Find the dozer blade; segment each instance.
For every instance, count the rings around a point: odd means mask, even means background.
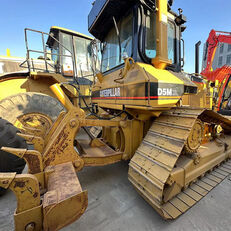
[[[218,184],[231,173],[231,161],[226,162],[231,156],[231,137],[227,135],[218,145],[215,140],[201,146],[195,156],[183,154],[183,148],[193,126],[199,115],[207,123],[216,120],[216,124],[222,124],[226,130],[230,129],[230,122],[226,123],[222,118],[213,113],[209,113],[206,111],[189,109],[185,110],[181,109],[174,109],[165,113],[154,121],[147,134],[131,160],[129,166],[129,171],[128,176],[130,181],[142,197],[165,219],[175,219],[185,212],[201,199]],[[197,156],[199,159],[194,158]]]
[[[45,170],[48,175],[48,192],[44,195],[43,206],[43,212],[44,220],[43,224],[44,226],[44,230],[58,230],[69,224],[70,224],[76,220],[83,214],[87,207],[88,203],[87,195],[87,191],[83,191],[76,175],[75,170],[71,162],[49,167]]]
[[[14,192],[17,198],[17,208],[14,215],[15,225],[15,230],[18,231],[26,230],[41,231],[41,230],[48,231],[58,230],[78,219],[83,214],[86,209],[88,204],[87,191],[82,191],[81,187],[73,166],[71,162],[70,162],[50,167],[45,168],[45,182],[47,186],[47,191],[42,198],[40,195],[39,188],[39,183],[36,177],[30,174],[22,174],[16,175],[16,173],[0,173],[0,187],[9,188]]]

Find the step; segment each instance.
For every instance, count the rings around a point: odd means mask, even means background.
[[[89,142],[91,141],[87,140],[78,139],[77,143],[78,150],[80,151],[81,157],[84,161],[84,165],[87,166],[101,166],[115,163],[123,159],[122,158],[123,153],[114,150],[105,143],[104,143],[102,139],[94,139],[94,142]]]

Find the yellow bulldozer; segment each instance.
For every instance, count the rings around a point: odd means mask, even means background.
[[[55,97],[49,87],[55,83],[59,83],[63,85],[68,96],[74,104],[79,106],[88,112],[91,106],[91,87],[93,79],[93,75],[91,49],[90,45],[93,39],[90,37],[77,32],[56,26],[51,26],[49,34],[39,31],[27,28],[25,30],[25,40],[27,53],[25,62],[20,58],[10,56],[9,49],[6,57],[1,57],[1,68],[5,73],[0,76],[0,118],[4,119],[11,123],[22,131],[26,129],[31,134],[42,134],[49,130],[53,123],[57,118],[60,112],[65,110],[61,103]],[[0,171],[15,171],[20,174],[25,165],[24,161],[19,159],[15,156],[10,156],[5,153],[0,156]],[[37,42],[42,42],[42,48],[36,50],[31,42],[32,37]],[[6,134],[11,133],[12,128],[11,126],[6,129]],[[8,144],[4,139],[0,144],[0,146]],[[16,147],[23,147],[18,144]],[[0,188],[0,191],[4,192],[4,190]]]
[[[14,124],[17,127],[21,128],[26,125],[36,127],[44,127],[48,130],[59,114],[64,109],[60,103],[56,100],[54,95],[49,88],[53,83],[62,83],[67,86],[67,91],[74,104],[84,108],[91,106],[90,97],[90,93],[93,77],[90,45],[92,38],[77,32],[64,28],[53,26],[48,33],[27,28],[25,30],[25,40],[27,53],[25,61],[20,64],[20,71],[11,73],[6,73],[0,76],[0,103],[1,107],[0,116]],[[33,38],[37,43],[42,42],[42,48],[35,50],[34,46],[31,40]],[[76,88],[69,87],[70,91],[68,89],[69,84],[76,85]],[[7,66],[12,65],[12,61],[10,64],[2,63]],[[45,38],[48,41],[45,43]]]
[[[231,120],[219,114],[212,110],[212,85],[197,76],[186,75],[182,71],[181,41],[182,33],[185,29],[186,19],[181,10],[177,14],[171,10],[172,1],[162,0],[151,1],[147,0],[96,0],[88,18],[90,33],[100,41],[101,53],[101,70],[95,75],[95,83],[92,89],[92,101],[95,108],[102,108],[104,112],[96,114],[94,118],[89,118],[81,108],[73,104],[65,93],[65,89],[62,84],[52,84],[51,90],[67,111],[62,112],[49,130],[42,136],[26,134],[19,135],[34,144],[34,150],[9,148],[1,149],[25,159],[28,165],[28,174],[22,175],[14,173],[0,173],[0,186],[14,191],[17,197],[18,205],[15,214],[15,224],[16,230],[57,230],[71,223],[83,214],[87,206],[87,191],[82,190],[75,173],[87,166],[102,166],[124,160],[130,160],[129,165],[128,178],[140,195],[165,219],[175,219],[185,212],[194,205],[231,173]],[[80,139],[75,137],[81,129],[90,126],[102,126],[102,138],[94,138],[88,133],[89,139]],[[199,92],[197,86],[203,86]]]

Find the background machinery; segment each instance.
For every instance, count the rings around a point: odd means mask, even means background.
[[[13,72],[23,72],[28,71],[28,68],[21,67],[20,65],[24,60],[25,62],[25,57],[16,57],[11,55],[11,53],[10,49],[6,49],[6,55],[0,55],[0,75],[4,75]],[[32,64],[38,68],[40,67],[41,69],[44,68],[44,61],[43,61],[39,59],[34,59]]]
[[[29,72],[8,73],[0,76],[0,104],[2,109],[0,113],[1,117],[6,119],[18,127],[28,124],[36,126],[44,126],[48,129],[63,109],[62,105],[57,101],[49,88],[52,84],[57,83],[75,84],[77,88],[68,86],[69,95],[74,103],[86,108],[86,106],[83,102],[83,97],[90,106],[90,87],[92,83],[93,74],[91,64],[91,56],[90,45],[92,38],[74,31],[54,26],[50,30],[49,34],[47,33],[26,28],[25,31],[25,37],[27,52],[27,57],[20,67],[28,68]],[[29,46],[32,46],[28,40],[31,35],[37,34],[41,36],[42,46],[42,50],[34,50]],[[36,65],[35,55],[39,56],[40,65]],[[46,44],[44,43],[46,37],[48,37]],[[79,101],[79,95],[83,96]]]
[[[27,145],[25,140],[21,137],[16,134],[20,131],[10,123],[4,119],[0,118],[0,148],[6,146],[6,147],[21,148],[27,148]],[[19,158],[16,156],[12,154],[0,150],[0,166],[1,172],[15,172],[19,175],[21,173],[25,165],[25,161],[21,158]],[[4,194],[5,190],[4,189],[0,187],[0,196]]]
[[[64,85],[56,83],[51,86],[52,91],[67,110],[61,113],[48,132],[44,136],[21,134],[27,141],[34,143],[35,150],[4,148],[2,149],[23,158],[28,162],[30,175],[25,178],[19,175],[0,174],[0,186],[17,191],[18,207],[15,214],[15,223],[16,227],[24,228],[32,225],[47,230],[56,230],[66,225],[82,215],[87,206],[87,193],[82,190],[77,178],[73,175],[74,170],[78,172],[85,166],[100,166],[123,160],[130,160],[128,178],[140,195],[165,219],[175,219],[188,210],[231,173],[231,164],[229,160],[231,156],[231,121],[212,110],[212,88],[201,79],[186,75],[181,70],[181,34],[185,27],[186,18],[182,14],[182,10],[178,15],[171,10],[172,1],[162,0],[151,1],[147,0],[96,0],[89,15],[89,30],[101,43],[101,71],[96,74],[96,80],[92,90],[92,100],[94,107],[103,109],[104,113],[96,114],[97,118],[89,118],[81,108],[72,104],[65,92]],[[88,140],[75,138],[81,127],[98,126],[103,127],[101,138],[95,138],[90,135]],[[23,186],[31,187],[30,207],[21,208],[24,198],[20,197],[23,187],[18,187],[18,178]],[[42,203],[38,203],[40,196],[38,192],[38,184],[41,191],[46,191]],[[197,84],[202,84],[205,90],[197,93]],[[65,219],[56,219],[61,212],[65,211]],[[76,197],[75,203],[69,204],[72,197]],[[71,204],[76,210],[69,209]],[[36,211],[32,215],[31,210]],[[35,192],[36,197],[32,198]],[[31,216],[27,219],[30,212]]]
[[[214,110],[221,114],[226,115],[231,115],[231,94],[230,96],[231,90],[231,84],[230,79],[231,71],[231,67],[227,65],[221,67],[214,70],[212,68],[215,55],[219,44],[224,43],[231,44],[231,32],[226,32],[211,30],[211,31],[207,40],[205,49],[204,54],[204,59],[207,65],[202,71],[201,74],[210,84],[214,88],[213,103]]]
[[[73,103],[88,111],[87,107],[91,107],[91,99],[90,99],[93,76],[90,45],[92,38],[74,31],[59,27],[52,26],[48,35],[47,33],[26,28],[25,31],[25,39],[27,51],[27,56],[25,61],[20,64],[21,71],[10,73],[6,73],[0,76],[0,117],[7,120],[22,131],[26,130],[32,134],[44,134],[49,130],[52,124],[57,118],[60,112],[65,110],[59,101],[55,97],[49,87],[55,83],[61,83],[66,86],[65,91],[71,99]],[[0,170],[4,172],[7,168],[11,171],[16,170],[19,174],[18,167],[15,161],[9,162],[13,159],[5,154],[0,156],[1,165]],[[30,36],[38,36],[42,43],[42,50],[33,50],[29,40]],[[3,63],[8,67],[20,63]],[[20,171],[24,168],[25,162],[22,163]],[[47,37],[47,41],[45,45],[45,37]],[[12,167],[15,163],[15,168]]]

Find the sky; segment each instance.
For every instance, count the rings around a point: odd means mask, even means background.
[[[1,0],[0,9],[1,15],[0,26],[1,30],[0,35],[0,55],[5,55],[8,47],[11,51],[11,55],[14,56],[25,57],[26,53],[24,37],[24,28],[31,28],[43,31],[48,33],[51,26],[59,26],[74,30],[89,35],[87,24],[87,16],[91,9],[93,0],[11,0]],[[203,45],[206,40],[211,29],[226,31],[231,31],[231,19],[230,14],[231,4],[231,0],[174,0],[173,11],[178,11],[178,7],[183,9],[183,13],[187,18],[186,29],[183,34],[183,38],[185,41],[185,65],[184,70],[190,73],[194,73],[195,65],[195,43],[201,40]],[[203,50],[201,45],[201,55]]]

